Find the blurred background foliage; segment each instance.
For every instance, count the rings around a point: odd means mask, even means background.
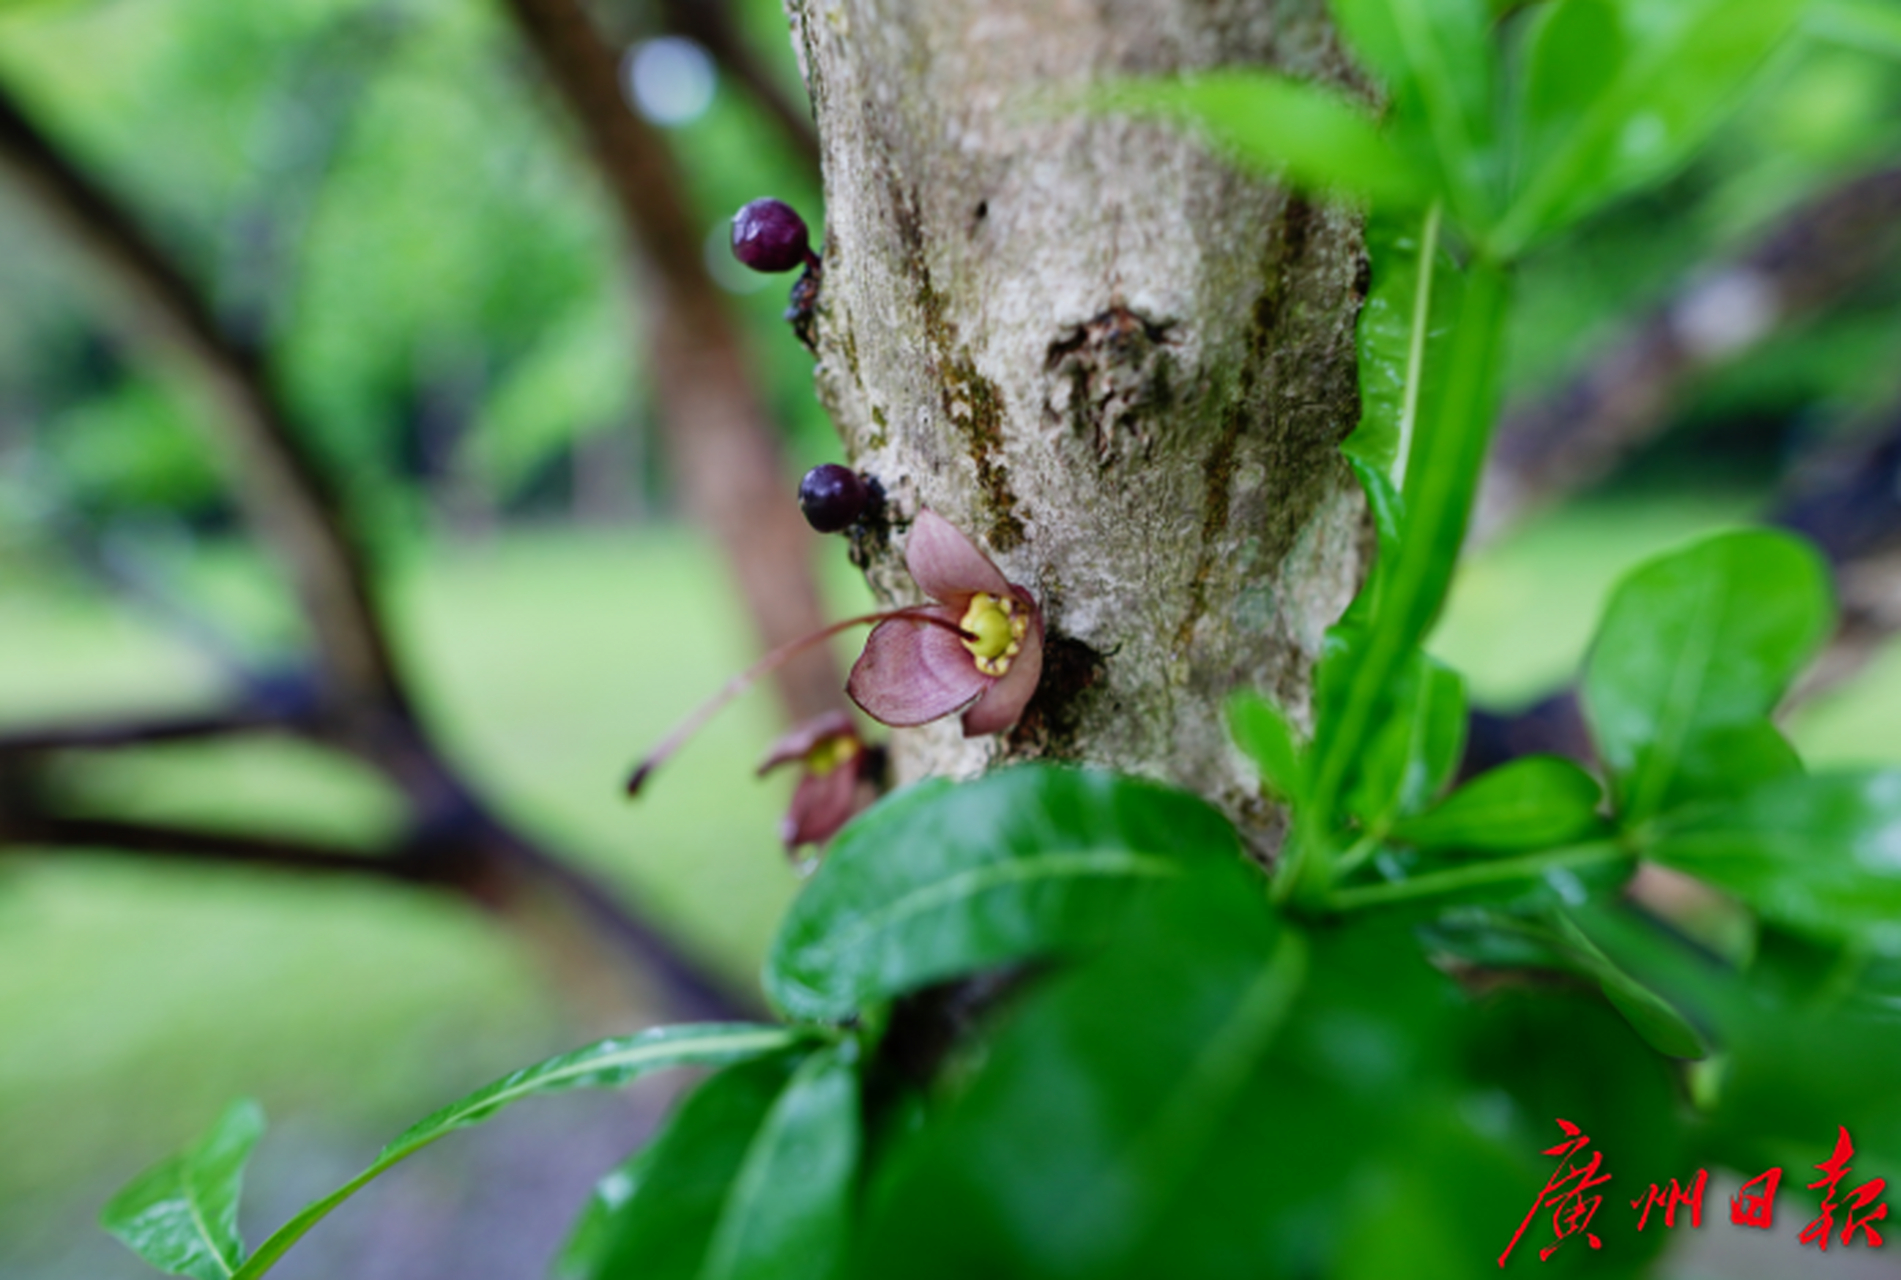
[[[636,334],[648,323],[611,208],[551,95],[502,14],[478,0],[7,0],[0,4],[0,77],[208,288],[226,325],[270,352],[294,406],[376,550],[394,631],[432,721],[503,810],[652,904],[683,945],[746,984],[793,883],[773,834],[788,782],[755,783],[739,769],[776,731],[763,699],[720,722],[637,808],[619,800],[618,773],[662,728],[748,658],[749,633],[708,543],[677,523]],[[104,1194],[244,1092],[290,1122],[303,1157],[260,1163],[254,1209],[266,1221],[436,1101],[588,1032],[585,1005],[513,938],[463,907],[414,891],[86,855],[0,853],[0,1273],[20,1277],[141,1275],[139,1264],[88,1225]],[[236,516],[225,469],[189,380],[121,339],[86,264],[0,183],[0,724],[208,704],[222,680],[194,630],[266,665],[299,642],[296,610]],[[1885,262],[1829,308],[1693,383],[1664,435],[1612,479],[1492,544],[1468,563],[1434,647],[1492,708],[1522,705],[1569,679],[1612,579],[1654,550],[1760,513],[1790,458],[1819,440],[1892,421],[1901,385],[1901,263]],[[1792,44],[1708,152],[1659,192],[1619,207],[1527,265],[1508,372],[1513,399],[1534,399],[1599,353],[1630,317],[1677,294],[1698,266],[1742,250],[1799,203],[1858,173],[1901,162],[1901,82],[1894,50],[1834,32]],[[776,193],[820,223],[817,181],[749,97],[674,43],[654,93],[707,235],[709,263],[743,323],[759,381],[796,472],[837,450],[810,390],[809,358],[780,322],[785,282],[734,272],[724,252],[726,216],[748,198]],[[121,753],[73,783],[81,805],[372,843],[396,822],[396,800],[367,772],[290,743],[153,747]],[[1901,762],[1901,660],[1891,651],[1849,685],[1803,708],[1792,732],[1812,763]],[[801,92],[777,0],[732,4],[744,35],[790,93]],[[514,1169],[578,1130],[521,1119],[486,1136]],[[426,1159],[407,1200],[468,1217],[478,1194]],[[664,33],[662,15],[639,0],[614,0],[598,14],[632,52]],[[314,1250],[284,1274],[374,1274],[365,1261]],[[530,1257],[546,1257],[579,1192],[552,1179],[545,1198],[562,1205]],[[842,610],[862,591],[839,555],[826,582]],[[441,1275],[527,1274],[451,1253]]]

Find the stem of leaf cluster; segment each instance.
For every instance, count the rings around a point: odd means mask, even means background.
[[[1534,878],[1550,870],[1608,862],[1633,856],[1617,842],[1601,841],[1518,857],[1481,862],[1394,882],[1330,891],[1324,900],[1330,909],[1343,912],[1396,904],[1511,880]]]
[[[1378,611],[1365,638],[1365,648],[1336,715],[1325,722],[1316,744],[1314,784],[1300,840],[1276,896],[1322,900],[1336,877],[1329,855],[1334,838],[1333,816],[1355,760],[1360,758],[1400,664],[1427,633],[1442,604],[1462,541],[1496,413],[1499,350],[1509,301],[1511,274],[1506,266],[1480,257],[1471,263],[1444,372],[1433,395],[1420,400],[1419,430],[1409,456],[1402,535],[1391,564],[1374,567],[1382,582]],[[1424,382],[1424,368],[1411,372]]]

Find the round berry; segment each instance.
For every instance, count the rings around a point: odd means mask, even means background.
[[[862,477],[848,468],[838,464],[822,464],[808,472],[800,485],[799,499],[802,512],[812,528],[821,533],[838,532],[850,526],[865,512],[871,497],[870,488]]]
[[[735,257],[748,268],[764,273],[779,273],[794,270],[808,260],[810,253],[807,226],[798,213],[778,199],[762,198],[751,202],[741,208],[732,220],[732,246]]]

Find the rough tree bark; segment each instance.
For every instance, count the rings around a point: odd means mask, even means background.
[[[1032,5],[1013,0],[786,0],[819,129],[827,205],[816,383],[853,460],[887,489],[891,524],[859,535],[853,550],[877,593],[893,603],[920,599],[902,566],[902,526],[926,506],[975,536],[1043,605],[1050,641],[1043,684],[1018,728],[997,739],[962,740],[955,718],[895,736],[898,775],[967,774],[1004,758],[1071,758],[1166,778],[1215,799],[1264,854],[1277,844],[1279,820],[1229,742],[1221,706],[1236,688],[1262,688],[1306,722],[1312,662],[1357,582],[1366,552],[1362,500],[1334,447],[1358,419],[1353,328],[1365,277],[1357,218],[1234,173],[1192,138],[1161,126],[1052,105],[1052,98],[1102,79],[1251,63],[1337,83],[1349,70],[1320,0],[1072,0]]]

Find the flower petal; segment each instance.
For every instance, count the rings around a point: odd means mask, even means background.
[[[793,726],[773,743],[757,768],[757,773],[762,775],[781,765],[801,760],[817,745],[830,737],[857,736],[851,716],[845,710],[831,710],[809,718]]]
[[[962,606],[970,595],[979,591],[1001,596],[1011,589],[998,568],[958,528],[928,509],[922,509],[912,524],[906,547],[906,566],[919,587],[932,598]]]
[[[1039,684],[1043,661],[1043,626],[1040,613],[1030,592],[1013,584],[1010,590],[1029,610],[1029,626],[1023,638],[1022,650],[1011,662],[1009,669],[964,714],[962,724],[965,737],[972,737],[1001,732],[1016,723]]]
[[[857,812],[860,778],[856,762],[850,762],[821,775],[807,774],[801,778],[782,823],[781,834],[788,853],[803,845],[823,845]]]
[[[997,680],[976,669],[971,653],[965,649],[955,627],[958,614],[949,606],[929,608],[929,613],[951,624],[950,629],[913,616],[888,618],[873,629],[848,679],[847,693],[868,715],[887,725],[908,728],[944,717],[968,705]]]

